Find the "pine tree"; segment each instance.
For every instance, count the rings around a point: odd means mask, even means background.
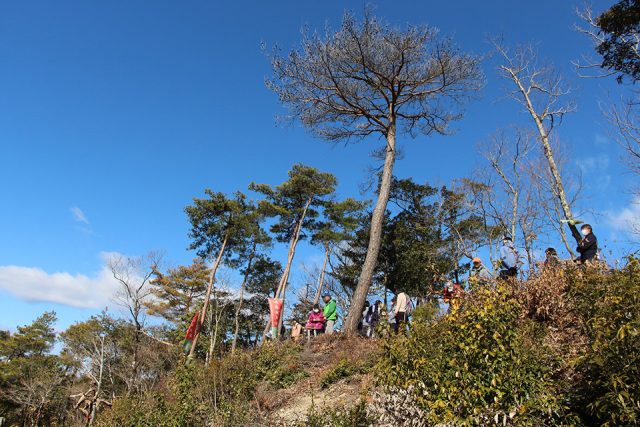
[[[210,271],[207,289],[203,306],[200,312],[199,321],[199,326],[197,330],[188,357],[193,357],[201,329],[204,325],[211,296],[215,282],[216,273],[223,261],[229,261],[236,252],[243,250],[247,242],[247,230],[249,218],[252,214],[252,208],[245,195],[240,192],[236,192],[233,198],[229,198],[222,193],[217,193],[207,189],[204,194],[209,195],[208,199],[194,199],[194,204],[184,208],[192,225],[190,236],[193,240],[190,249],[195,249],[200,257],[205,258],[215,257]]]
[[[260,202],[260,211],[268,216],[277,217],[277,221],[271,226],[270,230],[278,242],[289,242],[287,261],[275,294],[275,298],[284,298],[293,260],[298,242],[306,237],[316,226],[321,207],[325,205],[330,195],[334,192],[337,182],[335,176],[301,164],[295,164],[288,174],[290,179],[275,187],[265,184],[251,184],[250,189],[264,195],[265,199]]]
[[[198,300],[202,299],[207,289],[208,278],[210,273],[209,269],[202,258],[195,258],[192,265],[169,269],[165,275],[156,270],[154,279],[150,282],[152,286],[151,291],[155,298],[147,302],[148,314],[159,316],[175,324],[190,320],[194,311],[198,306]]]
[[[470,93],[480,89],[482,78],[477,58],[462,53],[447,40],[439,38],[435,29],[427,27],[411,27],[401,30],[379,21],[367,11],[362,23],[358,23],[351,13],[345,13],[341,28],[334,32],[327,32],[324,39],[315,34],[305,34],[301,47],[282,57],[277,49],[272,58],[274,78],[266,83],[289,109],[292,119],[298,119],[318,137],[331,141],[355,142],[373,135],[380,137],[384,144],[375,151],[384,158],[376,202],[371,221],[370,239],[355,295],[345,324],[347,333],[355,333],[376,267],[382,236],[382,229],[396,157],[396,135],[404,133],[414,136],[418,134],[447,133],[449,123],[461,117],[460,106]]]

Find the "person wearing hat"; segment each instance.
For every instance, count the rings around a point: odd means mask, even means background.
[[[337,310],[337,306],[336,301],[328,294],[323,295],[323,300],[325,304],[323,311],[324,316],[326,320],[325,334],[331,335],[334,331],[335,323],[338,317]]]
[[[503,244],[500,249],[500,270],[499,277],[502,279],[506,279],[512,277],[516,277],[518,273],[519,255],[513,244],[511,236],[506,235],[503,239]]]
[[[471,287],[474,285],[479,285],[484,286],[489,284],[493,281],[494,277],[492,273],[486,268],[479,257],[475,257],[472,261],[473,265],[470,272],[469,282]]]

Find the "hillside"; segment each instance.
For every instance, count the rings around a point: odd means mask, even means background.
[[[310,426],[439,426],[480,425],[555,426],[636,425],[640,419],[640,264],[633,258],[622,270],[562,268],[544,272],[525,281],[500,282],[494,287],[479,287],[466,295],[460,311],[442,316],[428,303],[417,308],[408,334],[371,340],[337,335],[320,337],[305,343],[279,342],[226,356],[205,368],[199,364],[179,366],[160,388],[136,397],[118,399],[99,419],[99,425],[121,425]]]

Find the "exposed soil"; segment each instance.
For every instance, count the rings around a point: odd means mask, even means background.
[[[269,425],[282,426],[304,425],[304,421],[312,410],[319,414],[328,409],[332,411],[347,409],[356,405],[366,395],[372,384],[372,376],[368,374],[356,373],[346,378],[338,380],[323,389],[321,383],[322,379],[342,361],[347,361],[354,364],[361,364],[369,358],[378,348],[378,341],[359,338],[348,339],[338,334],[332,336],[320,336],[304,344],[304,348],[300,356],[300,364],[307,373],[308,377],[299,381],[286,389],[276,390],[261,387],[258,391],[258,402],[262,410],[268,414]]]

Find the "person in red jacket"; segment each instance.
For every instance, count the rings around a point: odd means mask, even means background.
[[[326,321],[324,315],[320,309],[318,304],[315,304],[311,310],[308,315],[308,320],[306,326],[308,338],[312,336],[316,336],[321,333],[324,328]]]

